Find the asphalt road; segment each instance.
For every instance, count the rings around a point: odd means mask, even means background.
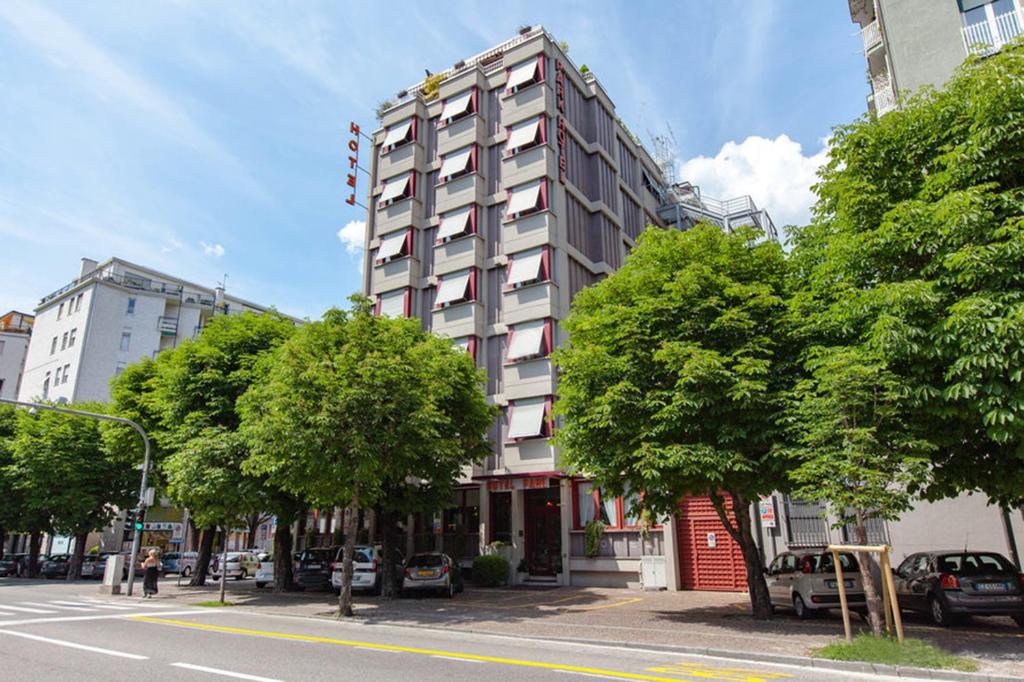
[[[203,680],[230,679],[280,681],[347,680],[417,682],[421,680],[561,680],[584,679],[732,681],[878,679],[882,678],[771,664],[761,664],[634,649],[525,640],[510,637],[446,632],[442,629],[398,627],[264,614],[236,608],[207,609],[165,602],[102,596],[93,585],[4,581],[0,585],[0,677],[15,680]]]

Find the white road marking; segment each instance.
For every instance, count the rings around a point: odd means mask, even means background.
[[[488,662],[488,661],[477,660],[451,656],[439,655],[431,655],[432,658],[451,660],[466,663],[480,664],[484,664]]]
[[[272,678],[263,677],[230,671],[180,662],[170,664],[171,666],[181,668],[192,670],[239,679],[250,680],[257,682],[281,682],[283,681]]]
[[[380,653],[399,654],[403,654],[408,652],[399,650],[389,649],[382,649],[374,647],[364,646],[356,646],[353,648],[364,651],[368,651]]]
[[[0,611],[0,616],[11,616],[16,615],[11,612],[6,612]]]
[[[9,635],[76,649],[136,660],[145,660],[149,657],[145,656],[85,645],[72,642],[45,637],[27,633],[0,629],[0,635]]]
[[[29,606],[48,608],[61,610],[84,611],[93,611],[96,609],[73,606],[66,606],[55,603],[43,603],[26,601],[22,601],[21,604],[25,604]]]
[[[618,680],[628,680],[628,678],[617,677],[613,676],[579,671],[575,671],[559,669],[555,669],[554,672],[584,676],[596,678]]]
[[[98,603],[80,602],[72,601],[54,600],[49,603],[56,605],[64,605],[76,607],[87,607],[88,610],[104,609],[113,610],[130,610],[132,607],[124,606],[119,606],[107,605]]]
[[[43,609],[22,607],[4,604],[3,608],[18,612],[41,614],[53,614],[58,612],[52,609]]]
[[[99,607],[104,607],[112,609],[129,610],[133,608],[132,606],[122,605],[117,605],[97,600],[88,599],[84,599],[80,602],[73,602],[76,603],[80,603],[84,605],[93,605]]]
[[[152,616],[153,612],[134,611],[133,612],[104,613],[99,615],[77,616],[60,616],[33,618],[11,621],[0,621],[0,627],[45,623],[68,622],[87,621],[109,619],[131,618],[139,616]],[[225,610],[211,609],[195,609],[179,611],[161,611],[159,615],[215,615]],[[56,613],[51,611],[45,613]]]

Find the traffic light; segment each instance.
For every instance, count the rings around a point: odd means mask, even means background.
[[[130,509],[125,511],[125,518],[123,528],[123,541],[127,542],[131,541],[135,526],[136,513],[134,509]]]
[[[145,509],[135,511],[134,529],[141,532],[144,527]]]

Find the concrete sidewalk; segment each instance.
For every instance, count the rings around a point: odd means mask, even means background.
[[[453,600],[425,597],[386,601],[373,597],[356,596],[357,618],[363,622],[552,639],[597,641],[632,646],[681,647],[691,650],[729,651],[786,656],[805,656],[812,649],[843,637],[842,619],[837,612],[804,622],[788,612],[780,612],[772,622],[757,622],[749,616],[749,603],[745,594],[712,592],[645,592],[617,589],[582,588],[524,589],[482,589],[469,587]],[[1024,678],[1024,632],[1010,618],[975,618],[967,625],[945,629],[930,625],[924,618],[908,613],[905,617],[906,635],[928,641],[950,652],[978,659],[984,673]],[[337,597],[328,592],[306,592],[277,595],[265,589],[257,591],[251,581],[228,583],[229,601],[264,612],[307,617],[334,617]],[[217,598],[217,585],[201,588],[177,587],[172,579],[163,580],[158,598],[193,603]],[[857,619],[854,627],[865,627]]]

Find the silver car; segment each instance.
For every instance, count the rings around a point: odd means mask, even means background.
[[[773,607],[792,608],[800,619],[809,619],[824,611],[840,607],[840,599],[833,557],[830,552],[819,550],[786,552],[777,556],[766,571],[768,589]],[[851,609],[864,610],[866,603],[856,558],[850,553],[839,553],[847,601]]]
[[[414,555],[406,562],[402,586],[402,593],[407,594],[414,591],[427,591],[436,592],[450,598],[463,590],[463,584],[460,567],[446,554],[438,553],[424,553]]]

